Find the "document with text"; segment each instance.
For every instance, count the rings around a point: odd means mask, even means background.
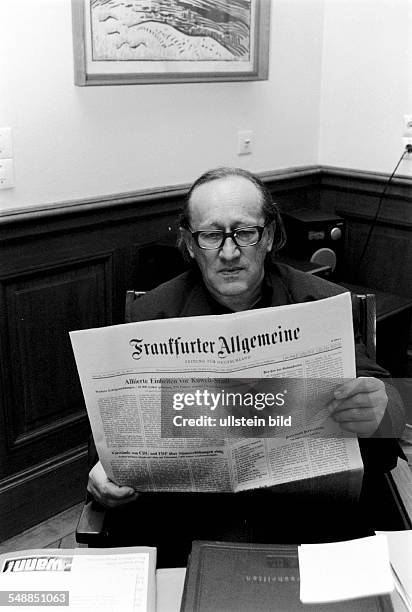
[[[43,549],[23,550],[0,555],[0,609],[5,610],[13,610],[18,606],[40,609],[41,606],[57,606],[78,612],[96,612],[120,610],[124,612],[156,612],[156,549],[152,547],[129,547],[127,548],[97,549],[82,548],[78,549]]]
[[[357,437],[342,431],[329,415],[327,405],[338,383],[356,376],[351,299],[349,292],[323,300],[216,316],[192,317],[149,321],[71,332],[71,339],[93,435],[102,465],[110,479],[120,485],[128,485],[140,491],[233,492],[282,484],[336,474],[348,477],[348,487],[360,482],[363,467]],[[228,414],[228,400],[235,395],[250,401]],[[227,423],[235,428],[239,425],[247,435],[227,435]],[[240,379],[248,379],[247,393],[235,393]],[[286,383],[290,380],[300,382],[289,394]],[[264,393],[253,393],[258,381],[263,382]],[[252,435],[263,422],[264,435]],[[190,418],[184,417],[190,407]]]

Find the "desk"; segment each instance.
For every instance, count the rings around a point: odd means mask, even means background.
[[[179,612],[183,591],[186,568],[167,568],[157,570],[156,575],[156,612]],[[394,612],[405,612],[405,608],[398,594],[395,590],[391,595],[392,604],[394,608]]]
[[[157,612],[179,612],[184,583],[185,573],[185,568],[163,568],[156,571],[157,599]],[[400,490],[400,494],[407,513],[410,519],[412,518],[412,507],[411,484],[412,479],[408,465],[403,460],[399,459],[398,464],[391,472],[391,476]],[[409,550],[408,548],[399,550],[398,545],[394,546],[394,542],[400,542],[398,537],[389,548],[390,552],[390,559],[399,570],[399,557],[405,557],[405,550]],[[391,596],[394,612],[405,612],[405,608],[399,595],[394,591]],[[399,481],[401,477],[403,484]],[[403,537],[401,542],[405,543]],[[409,536],[412,531],[408,531]]]
[[[406,367],[407,365],[407,354],[412,312],[412,299],[386,292],[344,282],[340,282],[339,284],[354,293],[373,293],[376,299],[377,349],[377,362],[384,367],[395,377],[402,377],[407,375]]]

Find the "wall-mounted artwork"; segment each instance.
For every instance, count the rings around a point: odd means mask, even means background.
[[[270,11],[270,0],[72,0],[75,80],[76,85],[100,85],[211,81],[265,80],[268,76]]]

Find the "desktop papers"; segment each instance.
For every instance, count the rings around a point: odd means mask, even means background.
[[[350,293],[345,293],[325,300],[216,316],[206,316],[139,322],[103,328],[70,332],[71,339],[94,438],[103,467],[111,480],[141,491],[238,491],[310,479],[327,474],[344,476],[345,483],[338,485],[349,494],[357,494],[361,479],[362,465],[357,439],[352,434],[345,434],[329,416],[325,398],[330,397],[338,379],[355,377],[354,344]],[[282,427],[279,436],[255,438],[204,437],[166,437],[161,435],[161,402],[160,379],[169,379],[177,392],[194,378],[198,380],[223,379],[300,379],[303,383],[300,401],[311,405],[310,422],[306,421],[297,404],[287,407],[294,427]]]
[[[394,590],[394,584],[390,567],[388,547],[385,536],[372,536],[349,541],[333,543],[301,545],[298,549],[300,577],[300,598],[303,603],[323,603],[365,597],[390,593]]]
[[[397,589],[401,591],[400,595],[404,602],[405,607],[412,612],[412,530],[405,530],[401,531],[377,531],[377,535],[382,535],[387,538],[391,563],[393,569],[396,577],[399,582]],[[397,586],[395,580],[395,587]]]
[[[127,549],[56,549],[26,550],[0,555],[0,610],[14,610],[17,605],[26,606],[60,606],[76,612],[102,612],[106,611],[139,612],[154,612],[156,604],[155,577],[156,549],[148,547],[131,547]]]

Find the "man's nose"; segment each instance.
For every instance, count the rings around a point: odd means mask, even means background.
[[[224,243],[221,247],[219,251],[220,256],[226,259],[232,259],[236,258],[240,256],[240,249],[231,237],[226,237]]]

